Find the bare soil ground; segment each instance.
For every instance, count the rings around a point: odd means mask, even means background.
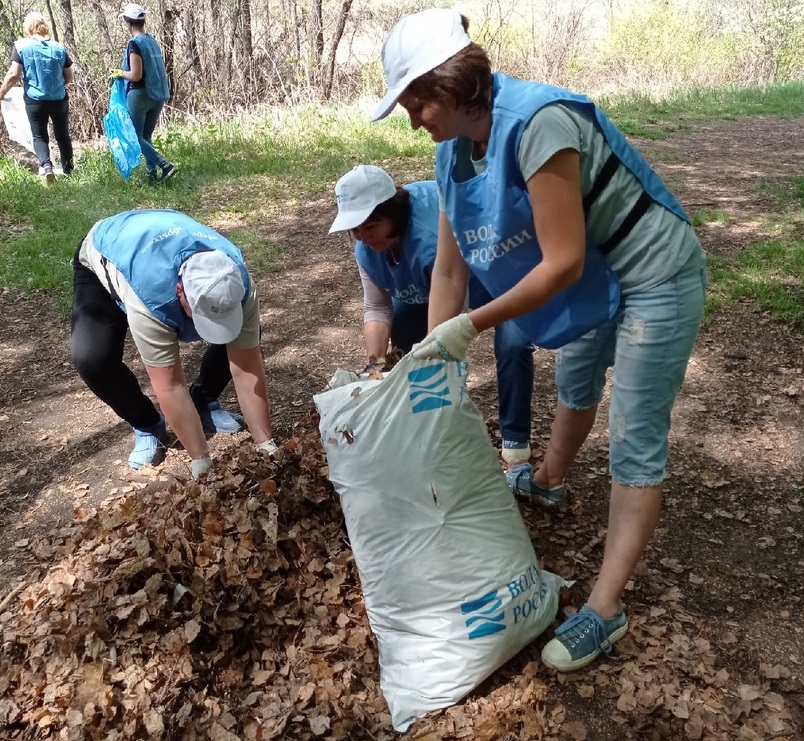
[[[408,738],[730,739],[804,739],[804,628],[801,623],[804,574],[802,510],[804,500],[804,337],[800,329],[773,320],[748,301],[715,316],[699,337],[674,417],[665,504],[658,532],[626,595],[632,629],[606,662],[569,677],[552,676],[536,663],[547,634],[484,684],[461,706],[415,726]],[[131,443],[130,430],[84,388],[69,364],[69,318],[55,312],[46,295],[0,294],[0,600],[35,560],[27,544],[70,523],[76,507],[88,507],[128,492],[163,488],[178,475],[188,475],[184,452],[173,449],[161,468],[132,473],[125,463]],[[272,393],[276,438],[289,439],[336,366],[360,366],[360,288],[348,243],[325,235],[333,210],[328,194],[265,222],[265,234],[287,246],[283,270],[260,278],[264,354]],[[804,172],[804,147],[799,146],[804,120],[762,116],[699,124],[662,142],[636,141],[690,211],[705,207],[729,213],[729,223],[702,227],[700,237],[709,252],[729,257],[762,234],[765,204],[755,189],[759,180],[785,181]],[[551,513],[523,504],[522,512],[544,566],[578,583],[567,599],[573,608],[581,605],[601,561],[608,494],[606,405],[569,478],[570,499]],[[549,722],[493,732],[484,723],[534,672],[542,675],[540,706]],[[536,459],[547,438],[555,398],[551,353],[538,350],[532,437]],[[471,352],[473,398],[490,421],[497,415],[493,360],[488,338],[481,338]],[[690,714],[688,686],[706,685],[723,693],[703,711]],[[213,450],[230,450],[243,435],[212,439]],[[353,738],[391,738],[387,729]],[[284,738],[309,738],[310,734],[287,732]],[[187,354],[190,376],[198,354]],[[142,371],[132,350],[128,360]]]

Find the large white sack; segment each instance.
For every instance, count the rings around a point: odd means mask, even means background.
[[[331,479],[340,497],[345,521],[360,576],[369,620],[378,642],[381,684],[396,730],[405,731],[417,716],[455,703],[549,626],[557,613],[560,578],[541,570],[515,501],[507,485],[480,412],[466,394],[466,363],[415,360],[409,354],[382,381],[357,381],[354,374],[337,374],[330,385],[345,384],[315,396]]]
[[[10,139],[24,147],[34,153],[33,138],[29,121],[26,114],[22,87],[15,87],[10,89],[0,103],[0,108]]]

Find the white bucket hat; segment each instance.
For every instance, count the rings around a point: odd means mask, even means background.
[[[329,230],[330,233],[352,229],[361,225],[370,215],[377,206],[394,196],[396,192],[396,186],[390,175],[379,167],[371,165],[359,165],[341,177],[336,183],[335,191],[338,207],[338,214]]]
[[[185,296],[192,311],[192,319],[196,330],[202,339],[213,344],[227,344],[237,338],[241,331],[243,323],[242,301],[245,295],[245,288],[239,266],[229,257],[221,251],[201,251],[194,254],[185,261],[181,268],[180,273]]]
[[[412,81],[439,66],[471,43],[471,39],[463,27],[460,12],[448,9],[432,8],[413,14],[403,16],[390,31],[382,47],[382,62],[388,90],[372,116],[371,121],[381,120],[392,111],[401,95]]]

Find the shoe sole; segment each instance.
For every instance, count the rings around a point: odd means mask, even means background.
[[[576,671],[585,667],[590,664],[603,652],[602,649],[597,649],[591,653],[574,661],[564,663],[560,662],[553,662],[542,653],[542,660],[545,665],[561,672],[567,672]],[[621,639],[627,632],[629,625],[627,619],[625,624],[616,630],[609,636],[608,641],[612,645]]]
[[[52,173],[46,173],[45,176],[46,183],[49,187],[50,186],[54,185],[56,181],[56,176]]]
[[[164,181],[168,180],[175,176],[178,172],[178,168],[174,167],[173,168],[163,175],[161,180]]]

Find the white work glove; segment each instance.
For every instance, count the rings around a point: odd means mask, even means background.
[[[257,444],[256,446],[258,450],[265,452],[269,455],[272,455],[278,451],[278,447],[272,438]]]
[[[466,312],[459,315],[440,324],[419,343],[413,346],[412,351],[413,357],[420,359],[437,359],[463,361],[470,343],[479,334]]]
[[[207,473],[212,469],[213,463],[212,459],[208,457],[204,458],[192,460],[192,466],[191,470],[193,479],[197,480],[201,476]]]

